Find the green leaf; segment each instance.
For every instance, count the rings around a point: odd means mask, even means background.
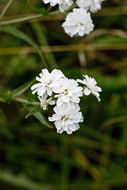
[[[29,116],[33,115],[38,112],[40,111],[40,106],[37,106],[32,109],[30,111],[26,116],[25,118],[27,119]]]
[[[46,33],[47,33],[46,30],[45,26],[41,24],[36,22],[37,23],[33,22],[33,24],[31,21],[31,25],[35,35],[38,40],[38,42],[42,45],[44,45],[49,46]],[[52,52],[48,52],[50,53],[44,53],[45,57],[45,59],[48,63],[49,66],[51,70],[53,69],[57,69],[58,67],[57,63],[56,62],[55,58]],[[50,50],[50,47],[49,48]]]
[[[47,190],[51,189],[49,187],[42,184],[39,184],[34,182],[25,176],[23,175],[14,175],[11,171],[7,170],[0,170],[0,181],[2,181],[2,185],[4,182],[4,184],[9,185],[10,189],[18,189],[33,190]]]
[[[48,66],[44,59],[44,58],[40,50],[38,45],[28,36],[21,31],[16,28],[17,27],[11,26],[0,26],[0,32],[3,32],[8,33],[26,42],[34,47],[41,58],[42,61],[44,65],[44,67],[48,68]]]
[[[7,100],[7,96],[4,94],[0,93],[0,99],[2,102],[6,102]]]
[[[29,88],[31,88],[29,87],[33,84],[34,80],[30,80],[30,81],[24,84],[13,91],[12,92],[12,98],[14,98],[22,94]]]
[[[42,16],[47,16],[48,15],[48,11],[44,8],[37,8],[33,7],[33,10],[42,14]]]
[[[47,16],[48,15],[48,11],[43,7],[39,8],[41,7],[38,8],[31,5],[31,1],[29,0],[27,0],[28,3],[31,9],[37,12],[42,14],[42,16]]]
[[[28,105],[30,106],[26,106],[26,108],[29,112],[26,117],[27,118],[32,115],[37,119],[39,120],[41,124],[45,125],[46,127],[53,128],[53,126],[49,124],[45,117],[43,115],[38,109],[39,109],[38,106],[34,107],[36,106],[32,106]]]
[[[8,90],[7,94],[4,94],[0,93],[0,101],[10,103],[12,98],[11,92],[9,91]]]

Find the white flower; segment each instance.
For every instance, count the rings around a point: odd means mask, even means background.
[[[68,14],[65,21],[62,25],[62,26],[67,34],[71,36],[71,37],[76,36],[81,36],[81,37],[86,34],[88,34],[93,30],[94,26],[92,22],[92,20],[90,14],[91,13],[88,13],[85,9],[81,8],[77,8],[73,9],[73,12],[68,13]]]
[[[103,0],[77,0],[77,2],[76,2],[79,7],[81,8],[85,8],[86,10],[90,10],[92,12],[97,12],[100,8],[101,10],[101,5],[102,1],[105,1]]]
[[[61,78],[65,77],[64,76],[63,73],[59,70],[54,69],[50,74],[47,69],[43,69],[42,71],[43,72],[39,74],[40,78],[38,77],[36,77],[36,80],[40,82],[38,83],[33,85],[31,88],[33,94],[37,93],[38,95],[39,96],[43,96],[46,92],[50,97],[52,94],[54,86],[55,87],[59,87],[60,82]]]
[[[60,11],[63,12],[69,8],[73,3],[73,0],[44,0],[42,1],[46,4],[50,3],[50,6],[54,6],[58,4],[59,6]]]
[[[72,101],[70,102],[78,103],[80,102],[80,98],[78,98],[82,96],[82,87],[78,86],[78,84],[75,80],[71,79],[69,79],[65,78],[61,80],[61,84],[60,84],[59,88],[54,88],[54,92],[58,94],[54,96],[58,98],[57,103],[57,104],[59,107],[62,103],[67,102],[65,103]]]
[[[84,76],[84,80],[77,79],[79,80],[76,81],[85,85],[84,92],[84,94],[88,96],[89,94],[93,94],[95,96],[97,96],[95,97],[99,100],[97,101],[100,101],[100,96],[99,92],[103,91],[102,90],[100,87],[96,86],[97,83],[95,79],[87,76],[88,75],[82,75]]]
[[[54,121],[54,123],[58,133],[60,133],[60,134],[64,132],[64,131],[68,133],[66,134],[71,134],[75,131],[79,129],[79,123],[84,121],[83,120],[82,113],[78,110],[80,110],[79,106],[76,104],[72,103],[68,102],[70,103],[64,103],[60,106],[56,106],[54,109],[55,114],[52,115],[52,117],[48,117],[49,121]]]
[[[59,4],[59,6],[60,12],[64,12],[65,10],[69,9],[69,8],[73,3],[73,1],[71,0],[61,0]]]
[[[46,4],[50,3],[50,6],[54,6],[60,3],[62,1],[60,0],[44,0],[42,1]]]
[[[55,103],[54,99],[53,101],[52,98],[47,99],[48,97],[47,93],[44,94],[44,95],[40,97],[39,95],[38,98],[40,100],[41,108],[42,106],[43,110],[46,110],[48,105],[54,105]]]

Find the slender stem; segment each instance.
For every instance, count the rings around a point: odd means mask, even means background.
[[[2,12],[1,12],[0,16],[0,20],[1,20],[10,6],[12,4],[13,0],[9,0]]]
[[[63,135],[61,139],[62,146],[61,147],[61,154],[62,158],[61,156],[62,165],[61,180],[61,190],[66,190],[70,188],[68,188],[69,182],[69,177],[70,169],[68,161],[69,158],[68,153],[68,145],[67,141],[66,136]]]
[[[45,21],[54,19],[54,20],[59,17],[57,16],[58,12],[59,11],[52,11],[54,12],[50,12],[48,16],[42,16],[42,14],[36,14],[20,18],[12,19],[13,20],[2,21],[1,20],[0,25],[15,24],[16,23],[30,21],[34,19],[39,19],[40,18]],[[63,14],[59,14],[62,15],[63,18]],[[53,17],[56,16],[55,18]],[[61,20],[61,15],[60,18]]]
[[[39,22],[38,22],[33,23],[32,21],[31,25],[34,32],[39,42],[42,46],[46,46],[50,48],[48,45],[47,37],[46,36],[45,32],[43,32],[45,29],[43,23],[41,23],[41,26]],[[54,57],[51,50],[48,51],[51,51],[47,53],[43,52],[45,58],[48,63],[49,67],[51,70],[55,68],[55,69],[59,67],[58,66]]]
[[[47,11],[49,12],[52,8],[52,6],[49,6]]]
[[[0,24],[0,25],[4,25],[16,23],[22,22],[29,21],[33,19],[40,19],[42,21],[60,20],[63,20],[66,14],[64,13],[59,13],[59,11],[53,11],[55,12],[50,12],[48,16],[42,16],[42,14],[37,14],[28,16],[21,18],[14,19],[5,21],[1,21]],[[108,16],[123,15],[127,15],[127,7],[116,7],[112,8],[104,8],[100,11],[97,13],[93,15],[95,16]],[[58,13],[60,14],[57,14]]]
[[[33,105],[39,105],[39,102],[31,102],[25,99],[18,97],[14,98],[13,97],[12,101],[17,102],[24,104]],[[2,102],[6,103],[6,101],[1,98],[0,97],[0,102]]]
[[[18,98],[11,99],[16,102],[23,103],[31,105],[39,105],[39,102],[31,102],[25,99],[17,97]]]
[[[6,21],[0,22],[0,25],[3,25],[16,23],[23,22],[33,19],[39,18],[43,15],[39,14],[35,14],[37,15],[32,15],[21,18],[14,19]]]

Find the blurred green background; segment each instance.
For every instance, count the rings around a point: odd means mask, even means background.
[[[57,13],[55,8],[50,9],[47,5],[43,9],[43,4],[41,0],[33,0],[29,1],[23,0],[0,0],[0,190],[104,190],[127,190],[127,0],[108,0],[103,3],[103,8],[97,13],[92,15],[95,25],[95,30],[89,35],[82,38],[71,38],[65,34],[61,26],[65,16],[66,15]],[[37,102],[36,97],[31,94],[30,87],[34,78],[40,73],[42,68],[45,68],[44,59],[49,69],[60,68],[68,78],[81,78],[82,74],[87,74],[96,78],[98,85],[102,87],[101,102],[99,103],[93,95],[82,99],[81,106],[84,118],[84,122],[79,130],[70,136],[65,134],[57,134],[55,128],[47,128],[48,124],[43,118],[44,113],[37,112],[25,119],[29,111],[37,106]],[[46,9],[51,10],[48,15]]]

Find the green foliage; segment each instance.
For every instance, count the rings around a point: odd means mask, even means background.
[[[40,121],[40,123],[50,128],[52,128],[52,127],[48,122],[43,115],[42,115],[40,106],[29,106],[29,104],[26,108],[29,112],[26,116],[25,118],[27,119],[28,117],[32,115]]]
[[[47,66],[47,65],[39,48],[37,44],[28,36],[13,26],[4,26],[0,27],[0,32],[3,32],[8,33],[26,42],[34,47],[37,51],[42,60],[42,62],[46,68]]]
[[[47,10],[43,7],[39,8],[32,6],[30,0],[27,0],[28,3],[32,10],[36,11],[37,12],[42,14],[42,16],[47,16],[48,14],[48,10]]]
[[[33,81],[30,81],[24,84],[16,89],[12,91],[12,98],[14,98],[21,95],[22,94],[31,87],[31,86],[35,80],[31,80]]]
[[[11,1],[0,0],[0,85],[0,190],[8,190],[12,189],[17,190],[79,190],[127,190],[127,87],[127,41],[126,22],[127,2],[118,0],[104,1],[103,8],[98,14],[93,14],[94,22],[97,24],[95,30],[89,35],[82,38],[70,38],[64,32],[61,27],[61,23],[64,17],[64,14],[57,14],[55,7],[51,11],[50,7],[44,5],[41,0],[36,1],[32,0],[28,2],[27,0],[17,1]],[[43,112],[35,95],[32,95],[30,88],[35,81],[35,77],[41,72],[41,69],[46,67],[50,69],[60,68],[68,78],[82,78],[82,74],[87,74],[96,78],[98,85],[102,87],[101,102],[99,103],[93,95],[81,99],[81,108],[85,119],[80,128],[77,132],[70,136],[65,134],[60,135],[56,133],[55,128],[47,121],[47,117],[53,114],[49,108],[47,112]]]

